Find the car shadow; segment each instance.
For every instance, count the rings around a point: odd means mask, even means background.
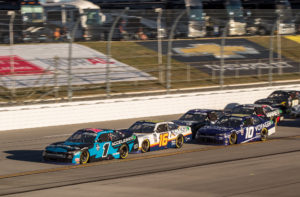
[[[43,150],[8,150],[10,151],[5,151],[5,153],[10,154],[5,158],[9,159],[21,161],[34,162],[42,163],[43,162],[42,158],[42,154]]]
[[[278,126],[291,127],[299,127],[300,129],[300,118],[296,118],[292,119],[286,119],[282,121],[281,120],[278,124]]]

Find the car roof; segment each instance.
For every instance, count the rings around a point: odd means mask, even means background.
[[[196,114],[199,113],[209,113],[215,111],[219,111],[221,110],[207,109],[192,109],[187,112],[188,113]]]
[[[113,132],[113,130],[111,129],[106,129],[92,128],[86,128],[81,130],[91,131],[95,133],[101,133],[104,132],[102,133],[109,132]]]

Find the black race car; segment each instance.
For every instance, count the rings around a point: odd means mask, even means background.
[[[187,112],[177,120],[172,121],[179,125],[183,125],[190,126],[192,130],[192,137],[194,140],[197,130],[200,128],[206,125],[211,123],[215,123],[220,117],[224,115],[224,113],[222,110],[204,109],[192,109]]]
[[[270,94],[267,98],[261,99],[256,101],[255,104],[265,104],[275,108],[279,108],[284,112],[282,113],[287,113],[290,108],[294,106],[299,104],[300,98],[300,91],[290,90],[277,90]]]
[[[276,108],[272,108],[272,107],[268,105],[256,104],[245,104],[243,105],[239,105],[233,108],[230,113],[235,114],[239,114],[256,115],[267,120],[272,120],[276,123],[283,119],[282,110]]]

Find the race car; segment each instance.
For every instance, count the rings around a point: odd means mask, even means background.
[[[130,128],[125,131],[131,133],[137,136],[138,142],[138,148],[137,153],[140,152],[144,153],[150,151],[159,150],[167,148],[181,148],[184,142],[192,141],[192,132],[190,126],[180,126],[172,122],[162,122],[148,121],[142,120],[144,121],[138,121],[133,124]]]
[[[291,107],[292,107],[299,104],[300,98],[300,91],[288,90],[277,90],[270,94],[267,98],[258,100],[254,103],[257,104],[265,104],[275,108],[280,108],[283,112],[284,113],[288,113]]]
[[[267,140],[268,136],[269,136],[275,133],[275,125],[273,121],[262,118],[255,115],[225,115],[218,120],[214,125],[208,125],[201,128],[197,131],[196,138],[199,142],[220,144],[221,145],[230,145],[248,142],[251,141],[259,141],[259,140],[263,141]]]
[[[224,112],[220,110],[206,109],[192,109],[187,112],[177,120],[171,121],[179,125],[183,125],[190,126],[192,130],[192,139],[194,139],[197,131],[200,128],[208,124],[212,124],[216,122],[220,117],[224,115]]]
[[[127,157],[129,152],[133,151],[138,146],[137,144],[136,135],[127,135],[121,132],[115,130],[103,129],[98,129],[88,128],[86,129],[82,129],[77,131],[66,140],[67,141],[54,143],[46,147],[43,153],[43,159],[46,161],[52,161],[65,162],[75,164],[85,164],[92,161],[117,158],[124,159]]]
[[[282,120],[283,120],[282,110],[276,108],[272,108],[272,107],[268,105],[254,104],[245,104],[243,105],[239,105],[233,108],[231,111],[232,114],[241,114],[256,115],[267,119],[268,120],[272,120],[276,123]]]

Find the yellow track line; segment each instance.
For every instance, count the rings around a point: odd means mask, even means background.
[[[134,158],[129,158],[124,160],[120,159],[103,162],[103,161],[81,165],[74,165],[55,168],[38,170],[23,172],[11,174],[3,175],[0,176],[0,180],[1,179],[16,177],[28,175],[40,174],[44,173],[55,172],[73,169],[89,167],[103,165],[107,165],[112,163],[116,163],[133,161],[147,159],[163,157],[189,153],[205,151],[220,149],[228,148],[234,146],[241,146],[254,144],[261,143],[265,143],[284,140],[284,139],[295,138],[300,138],[300,136],[295,136],[291,137],[286,137],[275,139],[271,139],[263,142],[261,141],[252,142],[246,143],[227,146],[216,146],[212,147],[200,148],[189,150],[185,150],[176,152],[168,153],[164,153],[156,155],[143,156]]]

